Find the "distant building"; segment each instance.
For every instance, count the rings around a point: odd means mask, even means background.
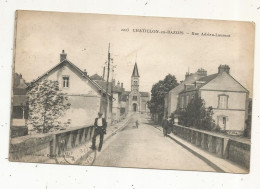
[[[135,63],[133,71],[131,78],[131,91],[128,91],[124,92],[123,99],[125,107],[125,111],[136,112],[140,112],[142,113],[149,112],[148,106],[148,102],[150,99],[150,94],[147,92],[141,92],[139,91],[140,77],[138,70],[137,63]]]
[[[11,131],[12,131],[11,134],[12,137],[16,137],[26,135],[28,132],[28,130],[26,126],[26,122],[28,118],[28,109],[26,93],[27,91],[27,85],[21,74],[14,73],[13,87],[13,91],[12,106],[12,112]]]
[[[99,84],[91,79],[85,70],[83,71],[67,59],[67,55],[63,50],[60,56],[60,62],[55,66],[46,72],[36,80],[33,82],[38,82],[44,79],[58,81],[59,83],[60,90],[68,95],[69,102],[71,103],[70,109],[66,113],[63,119],[70,119],[71,125],[72,127],[92,125],[94,124],[94,118],[97,117],[98,112],[100,111],[104,113],[107,107],[107,119],[108,123],[111,123],[112,101],[112,96],[109,92],[107,97],[108,101],[108,107],[106,104],[106,92],[104,87],[99,85]]]
[[[178,103],[178,99],[179,93],[183,91],[185,87],[185,85],[192,84],[194,81],[198,80],[203,77],[207,76],[207,71],[201,68],[194,73],[191,73],[187,72],[185,76],[185,80],[183,81],[177,86],[171,90],[165,95],[164,102],[164,115],[170,116],[170,115],[176,111]]]
[[[178,98],[178,108],[186,108],[191,99],[197,94],[205,101],[205,107],[212,107],[214,113],[213,117],[216,123],[216,124],[220,126],[221,130],[228,132],[230,134],[243,134],[246,125],[245,124],[248,114],[248,97],[249,93],[247,89],[244,87],[230,75],[230,67],[227,65],[220,65],[218,68],[218,73],[199,78],[193,82],[184,84],[184,89],[179,93]]]
[[[125,112],[121,113],[121,103],[122,95],[124,91],[123,83],[121,83],[118,81],[116,85],[114,78],[113,81],[108,83],[108,91],[111,95],[112,93],[112,120],[113,122],[117,122],[121,120],[122,116],[125,116]],[[90,77],[90,78],[101,86],[105,89],[106,89],[107,82],[103,79],[104,78],[98,75],[99,74],[95,74]]]

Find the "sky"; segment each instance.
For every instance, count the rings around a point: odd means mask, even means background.
[[[110,50],[113,63],[116,67],[113,77],[118,81],[123,82],[126,90],[130,90],[131,76],[134,66],[135,61],[137,62],[140,76],[140,91],[145,91],[150,92],[153,84],[163,79],[167,74],[171,74],[175,75],[178,81],[184,80],[185,74],[188,70],[192,73],[197,71],[200,67],[208,71],[208,75],[217,73],[219,64],[226,64],[230,66],[230,74],[245,87],[249,90],[251,96],[252,94],[254,46],[254,24],[249,22],[222,21],[191,19],[180,19],[175,18],[124,16],[93,14],[65,13],[26,11],[18,11],[17,18],[15,50],[15,61],[14,66],[15,72],[22,74],[24,79],[29,82],[38,77],[59,63],[60,54],[63,49],[67,54],[67,59],[83,70],[86,69],[89,75],[98,74],[102,75],[104,65],[107,60],[108,45],[110,42]],[[218,34],[223,34],[229,37],[202,36],[201,33]],[[172,31],[163,35],[163,31]],[[200,34],[192,36],[192,32]]]

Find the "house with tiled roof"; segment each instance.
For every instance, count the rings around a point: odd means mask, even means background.
[[[112,100],[112,96],[109,91],[107,97],[106,94],[106,88],[93,80],[90,77],[85,70],[83,71],[70,61],[67,59],[67,55],[64,50],[60,55],[60,62],[35,80],[28,87],[28,89],[33,86],[33,83],[38,82],[45,79],[49,80],[58,81],[60,90],[68,95],[68,99],[71,105],[69,110],[67,110],[64,120],[70,120],[71,124],[70,126],[73,127],[93,125],[94,121],[99,111],[105,113],[107,107],[107,120],[109,124],[111,122],[111,118],[112,106],[111,108]],[[106,104],[106,98],[108,102],[108,107]]]
[[[117,84],[113,78],[112,82],[108,82],[108,86],[107,83],[102,77],[97,74],[93,74],[95,75],[90,76],[90,78],[103,88],[106,89],[106,87],[108,87],[108,91],[112,96],[112,113],[111,118],[114,124],[115,123],[119,121],[125,116],[125,112],[121,110],[121,104],[122,94],[124,93],[124,89],[123,84],[118,81]]]
[[[178,108],[186,108],[191,99],[197,94],[204,100],[206,107],[212,107],[214,112],[213,117],[217,125],[224,131],[231,134],[241,134],[244,132],[246,124],[248,105],[248,99],[249,91],[244,87],[235,79],[230,75],[230,67],[227,65],[220,65],[218,68],[218,73],[217,73],[203,77],[191,83],[184,84],[184,89],[179,93],[178,98]]]
[[[207,76],[207,71],[201,68],[194,73],[189,73],[188,71],[185,75],[185,80],[183,81],[177,86],[171,90],[165,95],[164,100],[164,115],[170,116],[170,115],[176,111],[178,103],[178,97],[180,92],[182,92],[187,85],[191,84],[197,80],[206,76]]]

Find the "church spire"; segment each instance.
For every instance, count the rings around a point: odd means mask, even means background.
[[[137,64],[135,61],[134,71],[133,69],[132,77],[140,77],[139,74]]]

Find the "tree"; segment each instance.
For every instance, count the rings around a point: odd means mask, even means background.
[[[148,107],[153,115],[158,115],[158,121],[161,121],[163,117],[164,111],[164,98],[167,93],[178,85],[178,83],[175,76],[170,74],[168,74],[164,79],[159,81],[152,86],[151,93],[151,99],[148,104]]]
[[[29,106],[29,124],[32,124],[36,131],[45,133],[51,130],[58,130],[63,128],[70,123],[69,122],[63,123],[59,120],[65,113],[70,107],[70,103],[68,103],[68,98],[66,94],[62,93],[59,89],[59,85],[58,81],[42,80],[43,81],[33,83],[30,89],[27,94],[28,98]]]
[[[184,110],[178,109],[176,113],[178,113],[181,115],[180,120],[183,125],[186,126],[190,127],[191,126],[199,129],[206,130],[213,130],[217,129],[215,122],[213,118],[213,111],[212,107],[205,108],[205,101],[196,93],[187,106]]]

